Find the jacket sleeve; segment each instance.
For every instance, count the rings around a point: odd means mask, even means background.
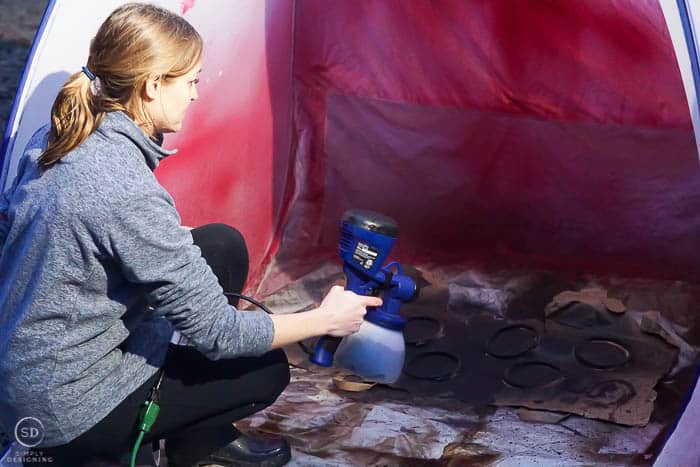
[[[10,202],[10,198],[17,188],[21,181],[28,165],[29,159],[28,155],[25,153],[20,159],[18,165],[16,174],[9,188],[0,193],[0,252],[1,252],[9,234],[10,226],[10,218],[9,214]],[[3,189],[0,185],[0,191]]]
[[[171,322],[178,331],[191,340],[192,345],[212,360],[250,355],[259,355],[269,350],[273,338],[274,328],[271,318],[264,312],[252,311],[241,312],[228,304],[216,277],[202,256],[199,248],[193,244],[191,233],[180,225],[180,220],[171,198],[163,189],[134,197],[112,209],[105,240],[108,252],[119,266],[126,279],[132,283],[142,285],[149,305]]]
[[[8,204],[6,196],[2,193],[0,193],[0,253],[1,253],[9,233],[10,224],[9,219],[8,208]]]
[[[10,198],[22,181],[26,181],[25,179],[38,176],[39,172],[37,165],[37,161],[46,146],[50,125],[45,125],[36,131],[29,140],[18,163],[14,179],[6,191],[0,184],[0,252],[1,252],[9,234],[10,226],[9,210]]]

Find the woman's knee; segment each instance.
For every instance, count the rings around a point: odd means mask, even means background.
[[[249,263],[248,251],[244,237],[237,229],[225,224],[208,224],[191,230],[194,243],[200,248],[202,255],[217,276],[222,287],[228,292],[240,292],[243,288],[248,275]],[[234,300],[232,304],[236,304],[238,300]]]
[[[195,244],[199,246],[204,253],[205,249],[220,256],[222,252],[235,256],[244,257],[247,263],[248,257],[248,251],[245,239],[241,232],[235,228],[229,225],[221,223],[213,223],[194,228],[191,232]]]

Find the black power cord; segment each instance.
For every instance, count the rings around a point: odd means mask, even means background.
[[[225,296],[229,297],[229,296],[237,298],[242,299],[249,302],[258,307],[264,311],[269,314],[273,314],[265,305],[258,301],[252,298],[239,293],[231,292],[224,292]]]
[[[159,403],[160,401],[160,388],[164,375],[164,368],[159,369],[159,375],[156,383],[151,390],[149,397],[144,403],[139,413],[138,435],[133,447],[130,462],[130,467],[135,467],[137,455],[144,437],[150,430],[157,419],[160,409]]]
[[[164,375],[164,370],[160,369],[158,378],[156,383],[152,389],[149,398],[144,403],[139,415],[139,430],[138,435],[133,447],[130,462],[131,467],[135,467],[136,458],[144,436],[149,432],[154,423],[159,413],[160,387],[162,383]],[[225,292],[224,295],[228,297],[233,297],[247,301],[258,307],[267,313],[272,315],[272,312],[262,303],[250,297],[234,292]],[[305,353],[310,353],[300,341],[299,344]]]
[[[231,292],[224,292],[224,296],[238,298],[249,302],[258,307],[264,311],[269,314],[273,314],[265,305],[258,301],[252,298],[239,293]],[[297,343],[304,353],[308,355],[313,355],[313,350],[306,347],[302,340]]]

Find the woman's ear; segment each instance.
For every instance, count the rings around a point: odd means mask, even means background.
[[[143,98],[147,101],[152,101],[158,98],[160,94],[162,84],[162,80],[160,75],[151,75],[147,80],[144,89],[144,94]]]

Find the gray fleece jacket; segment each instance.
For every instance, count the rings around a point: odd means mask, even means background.
[[[173,153],[152,141],[123,112],[108,113],[100,126],[84,143],[63,157],[59,163],[42,173],[35,164],[46,142],[47,128],[36,133],[28,145],[13,185],[0,198],[0,423],[7,433],[13,433],[17,421],[28,416],[38,419],[44,427],[43,447],[66,444],[95,425],[162,366],[173,328],[191,340],[191,344],[212,360],[262,354],[270,348],[274,332],[271,318],[263,312],[240,312],[229,306],[216,278],[192,240],[190,232],[182,227],[172,199],[152,173],[162,158]]]

